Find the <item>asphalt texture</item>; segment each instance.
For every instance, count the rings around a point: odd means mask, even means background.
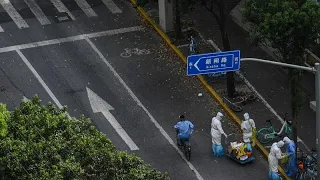
[[[165,46],[160,38],[153,30],[146,28],[142,31],[136,31],[121,34],[121,30],[112,35],[62,42],[58,38],[62,38],[89,33],[105,31],[143,25],[135,9],[126,1],[114,1],[123,12],[118,14],[112,14],[101,1],[96,0],[93,8],[99,16],[91,18],[86,17],[72,1],[63,1],[72,13],[76,16],[77,20],[51,24],[44,26],[37,24],[34,18],[27,19],[28,23],[33,21],[34,25],[24,29],[18,29],[12,20],[0,25],[6,31],[0,34],[0,46],[4,52],[0,53],[0,78],[1,82],[0,91],[0,102],[7,104],[10,111],[15,108],[23,97],[32,98],[33,94],[38,94],[43,103],[54,102],[38,79],[40,77],[61,104],[68,106],[68,113],[73,117],[78,117],[82,114],[92,119],[94,125],[109,138],[118,149],[137,154],[146,162],[162,172],[168,172],[171,179],[197,179],[196,174],[188,167],[192,164],[204,179],[221,179],[225,180],[242,179],[268,179],[268,166],[267,162],[258,151],[254,151],[255,161],[243,166],[225,157],[213,157],[211,147],[210,127],[211,119],[220,108],[205,90],[195,77],[186,76],[185,65]],[[191,164],[187,164],[180,155],[175,147],[175,132],[173,127],[181,113],[195,124],[195,130],[191,138],[192,153],[191,158]],[[87,87],[95,93],[115,109],[110,111],[115,118],[140,150],[132,151],[118,134],[102,113],[94,113],[89,101]],[[229,141],[242,139],[237,127],[229,118],[224,118],[222,125],[227,134],[236,133],[235,137],[230,137]],[[130,57],[121,57],[126,48],[132,49],[147,50],[144,54],[136,54],[132,53]],[[24,59],[19,55],[15,45],[25,44],[33,43],[34,47],[21,49]],[[55,43],[45,46],[35,42],[55,39]],[[25,7],[23,3],[15,4],[13,0],[13,6]],[[199,92],[203,93],[202,97],[197,96]],[[35,69],[30,71],[30,64]],[[31,62],[27,67],[25,61]],[[15,46],[8,50],[7,46]],[[35,70],[39,76],[34,76]],[[164,133],[170,135],[165,138]]]
[[[288,82],[287,69],[272,65],[253,62],[243,62],[241,65],[241,71],[246,78],[265,99],[278,114],[283,116],[286,113],[291,114],[290,101],[291,100],[289,83]],[[297,118],[298,126],[298,135],[310,149],[315,147],[315,122],[316,118],[315,112],[309,107],[309,102],[315,100],[315,91],[314,74],[307,72],[303,74],[301,90],[303,91],[304,97],[301,110],[300,110]],[[260,48],[252,45],[249,40],[249,33],[243,29],[228,16],[226,23],[226,27],[229,37],[231,49],[236,49],[241,51],[241,58],[249,57],[256,58],[274,60],[274,59]],[[205,39],[212,39],[223,51],[221,36],[217,22],[209,12],[203,7],[199,6],[194,11],[189,13],[189,17],[193,20],[195,26],[201,33]],[[280,129],[281,125],[279,121],[273,117],[271,112],[260,113],[250,112],[249,108],[248,110],[250,114],[256,114],[251,116],[256,122],[258,127],[265,127],[269,124],[264,120],[273,119],[273,122],[278,129]],[[228,1],[226,4],[226,14],[229,14],[239,1]],[[305,149],[304,145],[299,143],[298,147]]]

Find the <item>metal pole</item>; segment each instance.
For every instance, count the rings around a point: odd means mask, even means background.
[[[320,150],[320,142],[319,144],[320,136],[320,67],[319,63],[315,63],[315,68],[316,72],[315,77],[315,88],[316,106],[316,149],[318,154],[319,154]],[[320,172],[320,165],[317,165],[317,172]],[[317,156],[317,162],[320,162],[320,155]],[[318,180],[320,176],[317,176],[317,178]]]
[[[272,64],[286,67],[297,69],[303,70],[307,71],[316,72],[315,68],[313,68],[302,66],[291,64],[284,63],[280,62],[273,61],[260,59],[256,58],[241,58],[241,61],[251,61],[260,62],[268,64]]]

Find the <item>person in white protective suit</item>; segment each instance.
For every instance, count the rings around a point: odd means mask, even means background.
[[[225,132],[223,130],[221,124],[221,120],[223,116],[224,115],[220,112],[218,112],[216,116],[212,118],[211,129],[212,142],[212,146],[213,154],[216,156],[223,156],[224,154],[223,148],[221,144],[221,137],[222,133],[227,139],[227,136]]]
[[[269,179],[272,180],[280,180],[280,177],[278,173],[278,160],[282,158],[283,158],[282,153],[280,148],[284,146],[284,142],[283,141],[279,141],[272,144],[268,158],[269,168]]]
[[[255,131],[256,127],[255,128],[255,123],[253,119],[251,119],[248,113],[243,114],[244,120],[241,124],[241,128],[243,132],[243,140],[246,145],[247,151],[252,152],[251,142],[253,135],[253,131]],[[254,147],[255,143],[253,140],[253,145]]]

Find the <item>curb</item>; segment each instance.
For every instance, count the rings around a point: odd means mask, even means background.
[[[136,0],[130,0],[131,3],[138,11],[143,17],[146,20],[151,24],[154,29],[162,38],[167,44],[179,57],[185,64],[187,63],[187,59],[186,58],[177,47],[173,44],[169,38],[165,33],[155,22],[144,10],[144,9],[136,5]],[[202,75],[198,75],[196,76],[201,83],[206,89],[209,93],[213,99],[215,99],[217,103],[221,106],[228,116],[233,120],[240,126],[241,125],[241,121],[233,111],[224,103],[222,99],[217,93],[205,80]],[[256,145],[260,151],[264,154],[267,159],[269,154],[268,152],[259,141],[256,141]],[[278,169],[282,176],[287,180],[292,180],[285,173],[283,169],[279,165]]]

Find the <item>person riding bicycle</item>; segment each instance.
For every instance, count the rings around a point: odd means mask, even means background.
[[[183,141],[188,142],[189,142],[190,136],[194,130],[194,126],[190,121],[186,120],[184,115],[180,115],[179,118],[180,118],[180,122],[179,122],[173,127],[176,129],[177,135],[177,142],[178,146],[182,146],[183,145]]]

